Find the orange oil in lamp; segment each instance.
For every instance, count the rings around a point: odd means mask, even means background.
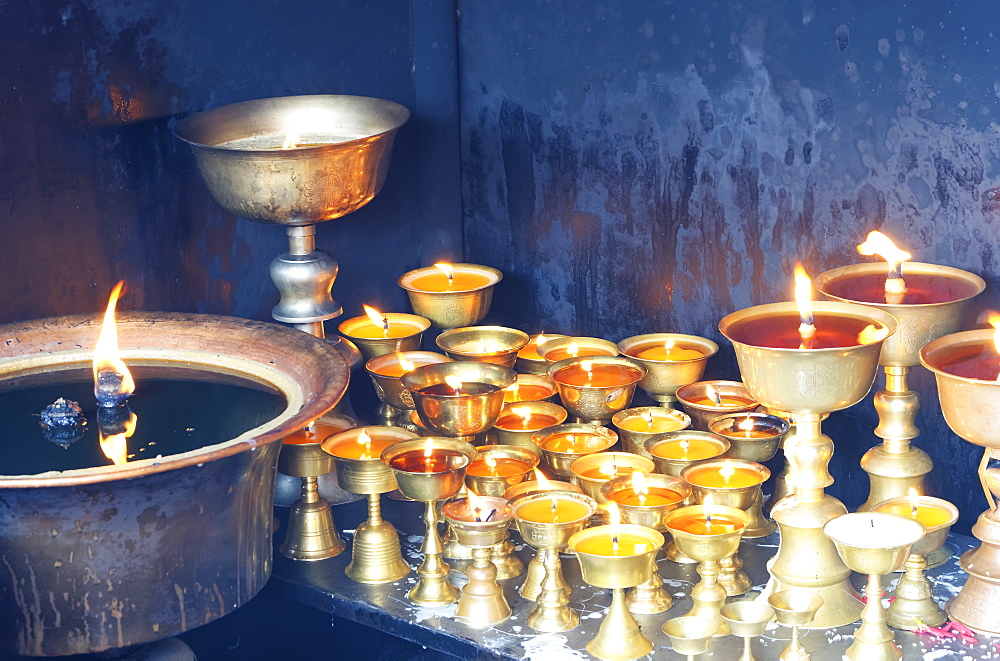
[[[390,462],[390,467],[402,471],[414,473],[437,473],[460,468],[466,463],[466,456],[457,451],[440,448],[434,448],[429,453],[423,449],[415,449],[404,452],[392,458]]]
[[[586,370],[578,364],[565,367],[556,371],[553,376],[554,380],[567,385],[581,387],[613,387],[629,385],[638,381],[641,377],[641,371],[626,365],[596,363],[591,363],[591,370]]]
[[[744,320],[732,326],[729,333],[733,341],[753,346],[771,348],[799,349],[802,342],[799,327],[801,322],[799,314],[793,310]],[[815,334],[812,339],[811,349],[838,348],[862,345],[858,338],[861,332],[871,325],[882,326],[873,320],[820,311],[814,311]]]
[[[550,498],[533,500],[517,507],[515,511],[516,516],[526,521],[537,523],[564,523],[576,521],[589,517],[592,513],[590,508],[578,500],[554,496]]]

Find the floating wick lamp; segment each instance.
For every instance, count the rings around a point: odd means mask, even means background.
[[[601,338],[574,336],[562,336],[548,341],[538,347],[538,354],[550,365],[556,362],[570,358],[602,356],[617,356],[619,352],[617,345],[613,342]]]
[[[894,332],[897,324],[891,315],[875,308],[840,302],[811,302],[811,288],[801,285],[805,271],[797,264],[796,302],[762,305],[735,312],[720,320],[720,332],[733,342],[744,383],[755,400],[771,409],[790,412],[797,423],[796,435],[785,440],[785,454],[790,466],[795,493],[774,506],[771,512],[781,531],[780,547],[769,569],[780,590],[793,587],[814,591],[824,600],[810,627],[823,628],[848,624],[859,618],[861,606],[848,579],[850,572],[822,528],[827,522],[847,512],[843,504],[823,491],[834,482],[827,468],[833,451],[833,440],[821,433],[822,414],[849,407],[862,399],[872,387],[883,341]]]
[[[632,476],[633,472],[651,473],[656,467],[651,459],[630,453],[620,452],[608,452],[602,451],[577,458],[571,463],[570,468],[576,483],[582,487],[585,493],[593,498],[600,504],[606,503],[607,499],[601,489],[606,482],[620,476]]]
[[[644,473],[638,470],[629,475],[616,477],[604,483],[601,488],[601,494],[606,502],[613,502],[618,506],[624,523],[644,526],[662,532],[667,531],[664,522],[665,516],[683,503],[690,494],[691,488],[684,480],[671,476]],[[663,587],[663,581],[655,567],[649,580],[631,589],[626,596],[626,603],[631,613],[652,614],[664,612],[672,607],[672,599]]]
[[[464,360],[496,364],[512,369],[517,357],[517,353],[529,340],[529,336],[520,330],[498,326],[472,326],[446,330],[436,338],[436,345],[454,360]]]
[[[996,329],[966,331],[944,336],[927,344],[920,352],[921,363],[935,374],[942,413],[949,427],[961,438],[984,449],[983,459],[979,466],[979,478],[990,507],[978,517],[971,533],[983,543],[961,555],[960,566],[970,575],[958,595],[947,605],[947,612],[950,617],[975,631],[995,636],[1000,634],[1000,610],[995,607],[1000,599],[1000,512],[996,504],[1000,494],[1000,481],[997,469],[990,466],[990,461],[1000,457],[1000,360],[997,344],[997,315],[991,312],[990,321]]]
[[[443,545],[437,528],[438,518],[436,502],[454,497],[462,487],[466,468],[476,457],[477,451],[466,442],[448,438],[429,437],[397,443],[383,450],[380,459],[394,471],[399,490],[408,498],[425,503],[425,534],[421,548],[424,558],[417,571],[418,581],[408,594],[410,601],[416,605],[433,607],[451,604],[458,598],[458,591],[448,580],[449,567],[442,559]]]
[[[873,511],[914,518],[925,527],[925,535],[913,547],[903,567],[904,573],[898,581],[888,610],[887,623],[890,627],[907,630],[917,630],[923,625],[934,627],[940,626],[946,619],[945,613],[933,599],[932,586],[923,571],[931,565],[927,558],[945,543],[950,527],[958,520],[959,512],[954,505],[942,499],[918,495],[913,488],[910,496],[894,498],[878,503]]]
[[[550,400],[556,393],[555,382],[544,374],[518,374],[515,382],[505,390],[504,403],[511,403]]]
[[[651,407],[637,407],[621,410],[612,417],[612,423],[618,431],[624,451],[647,456],[644,446],[645,441],[660,434],[687,429],[691,423],[691,417],[682,411],[674,409],[655,406]]]
[[[579,423],[556,425],[540,430],[532,435],[532,441],[540,450],[545,461],[552,473],[559,477],[577,483],[571,467],[572,463],[582,456],[601,452],[608,449],[618,441],[617,434],[608,428]]]
[[[545,375],[547,371],[548,363],[540,354],[540,347],[549,341],[565,337],[564,335],[551,333],[540,333],[529,338],[529,342],[518,351],[515,365],[515,369],[522,375]]]
[[[708,431],[710,422],[720,416],[740,412],[745,413],[755,410],[759,405],[742,382],[720,380],[694,382],[680,387],[676,391],[677,398],[685,412],[691,417],[693,430]]]
[[[612,504],[608,507],[611,524],[584,529],[569,537],[568,544],[579,559],[583,580],[593,587],[612,589],[612,602],[596,636],[586,646],[587,652],[600,659],[621,660],[636,659],[650,653],[654,646],[641,632],[638,624],[626,606],[624,589],[638,585],[648,580],[655,569],[655,555],[664,542],[663,534],[646,527],[619,523],[617,508]]]
[[[614,414],[628,407],[638,383],[646,373],[645,368],[625,357],[613,356],[595,356],[583,358],[569,358],[555,362],[549,366],[548,374],[556,384],[561,403],[579,422],[607,426]]]
[[[926,452],[910,444],[919,433],[915,423],[920,404],[919,394],[909,389],[909,376],[912,367],[919,364],[919,350],[930,341],[958,330],[969,302],[985,289],[985,282],[975,274],[946,266],[909,262],[910,254],[897,248],[888,237],[875,230],[858,249],[863,255],[880,255],[889,263],[888,274],[882,263],[855,264],[827,271],[817,276],[817,288],[830,299],[860,304],[886,311],[898,321],[897,331],[884,342],[879,362],[885,373],[885,388],[876,393],[874,402],[880,422],[873,432],[884,440],[861,458],[861,466],[868,473],[871,485],[868,498],[858,511],[867,511],[883,500],[906,495],[911,487],[922,493],[925,476],[934,466]]]
[[[557,404],[541,401],[526,401],[504,405],[495,425],[488,433],[488,437],[498,444],[524,448],[540,456],[540,451],[532,441],[534,433],[548,427],[563,424],[568,416],[566,410]]]
[[[368,496],[368,519],[356,528],[352,545],[352,559],[345,570],[345,575],[354,581],[370,584],[390,583],[407,575],[411,569],[402,558],[398,535],[393,525],[381,517],[380,494],[396,490],[396,481],[391,469],[380,461],[381,451],[395,443],[415,439],[417,435],[404,429],[380,426],[371,426],[352,429],[326,438],[321,445],[322,449],[332,457],[337,469],[338,480],[344,491]]]
[[[500,623],[509,618],[512,612],[497,581],[498,577],[497,568],[491,559],[491,551],[506,538],[512,515],[505,499],[493,497],[479,497],[469,490],[467,498],[450,501],[444,504],[442,512],[460,543],[472,549],[472,563],[465,571],[468,581],[462,590],[455,613],[457,620],[476,628],[483,628]]]
[[[618,350],[644,367],[648,371],[638,385],[663,407],[671,408],[677,400],[676,392],[679,387],[699,381],[704,373],[709,358],[717,353],[718,345],[713,341],[693,335],[670,333],[653,333],[630,337],[618,342]]]
[[[526,580],[519,593],[527,599],[536,601],[536,606],[528,615],[527,624],[535,630],[548,633],[565,631],[574,628],[579,623],[579,617],[568,605],[569,588],[563,577],[560,553],[574,534],[584,529],[597,508],[597,503],[587,495],[558,491],[526,494],[511,502],[515,522],[522,537],[526,543],[536,549],[536,554],[529,566],[529,580],[532,576],[531,565],[537,565],[537,582]]]
[[[845,563],[853,570],[868,575],[866,602],[861,618],[862,623],[855,633],[855,640],[844,654],[845,658],[857,661],[872,659],[899,659],[903,654],[893,640],[893,634],[886,624],[886,612],[882,604],[882,590],[879,576],[896,571],[903,565],[912,547],[924,534],[924,527],[917,520],[880,512],[848,513],[825,524],[824,531],[832,539]]]
[[[428,318],[437,327],[447,329],[469,326],[482,320],[488,312],[491,304],[494,286],[503,278],[499,270],[487,266],[459,263],[438,263],[433,266],[421,268],[408,272],[398,279],[398,285],[406,291],[415,314]]]

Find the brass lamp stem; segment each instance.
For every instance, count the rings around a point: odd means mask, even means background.
[[[586,649],[592,655],[601,659],[634,659],[643,657],[653,651],[653,645],[641,632],[638,624],[626,606],[623,588],[612,588],[612,602],[595,638],[587,644]]]
[[[880,578],[877,574],[869,575],[866,591],[867,601],[861,615],[862,623],[855,633],[855,642],[845,651],[845,657],[852,660],[879,659],[896,659],[901,658],[901,652],[893,641],[893,634],[886,624],[886,612],[881,603],[882,593]]]
[[[536,607],[528,614],[527,625],[537,631],[552,633],[565,631],[575,628],[579,622],[579,615],[568,606],[567,585],[564,580],[558,550],[538,548],[538,556],[543,566],[544,574]]]
[[[718,627],[714,635],[717,637],[729,635],[729,627],[720,614],[721,609],[727,597],[725,588],[718,583],[719,571],[719,562],[714,560],[707,560],[699,563],[697,568],[702,580],[692,589],[691,594],[693,606],[685,616],[697,617],[712,623]]]
[[[284,556],[297,560],[319,560],[335,556],[344,550],[345,544],[336,531],[329,503],[319,495],[317,476],[302,477],[301,498],[294,503],[289,513],[288,529],[285,540],[279,549]]]
[[[911,554],[904,565],[905,572],[898,582],[895,591],[895,597],[888,608],[887,623],[894,628],[915,631],[921,624],[933,627],[940,626],[946,619],[945,613],[933,599],[931,584],[924,574],[927,564],[923,555]]]
[[[911,488],[922,494],[924,490],[924,477],[934,467],[928,453],[911,445],[910,441],[920,434],[914,422],[920,406],[919,393],[909,390],[908,379],[911,370],[909,366],[885,365],[884,369],[886,381],[884,389],[875,394],[874,403],[880,422],[873,432],[884,441],[866,453],[861,460],[861,467],[868,473],[870,481],[870,492],[867,500],[857,511],[870,511],[880,502],[888,499],[908,495]]]
[[[442,559],[443,548],[437,528],[438,516],[435,502],[426,502],[425,507],[425,534],[421,548],[424,558],[417,571],[418,577],[417,583],[408,594],[410,601],[421,606],[442,606],[454,603],[458,598],[460,591],[448,582],[449,566]]]
[[[368,494],[368,522],[372,527],[382,525],[382,520],[380,502],[380,494]]]

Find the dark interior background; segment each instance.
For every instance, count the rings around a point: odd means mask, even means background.
[[[414,117],[399,133],[387,184],[370,206],[319,228],[318,243],[342,264],[334,295],[352,317],[366,301],[391,311],[407,308],[395,279],[406,270],[440,259],[479,261],[505,271],[489,320],[525,329],[621,338],[637,333],[672,330],[704,335],[720,342],[717,320],[734,309],[789,298],[792,264],[801,259],[812,273],[860,260],[853,248],[870,229],[881,228],[921,260],[969,269],[989,282],[972,315],[997,304],[997,213],[987,191],[997,185],[999,85],[993,64],[998,43],[982,3],[930,0],[893,3],[806,0],[603,2],[412,0],[352,1],[44,0],[0,3],[0,322],[99,311],[119,278],[128,281],[127,309],[198,311],[267,319],[277,299],[266,266],[286,245],[282,230],[231,217],[205,191],[187,149],[170,131],[179,118],[202,109],[250,99],[291,94],[338,93],[383,97],[407,105]],[[923,396],[918,444],[935,458],[927,489],[960,505],[965,533],[985,504],[974,477],[979,451],[951,433],[940,416],[933,381],[921,367],[912,380]],[[864,500],[868,484],[857,460],[876,440],[871,399],[831,419],[825,428],[837,444],[832,492],[852,508]],[[710,363],[709,377],[738,377],[732,352],[727,348]]]

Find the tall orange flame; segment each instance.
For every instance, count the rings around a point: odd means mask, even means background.
[[[126,398],[134,392],[135,386],[133,379],[127,367],[120,357],[115,319],[115,310],[117,302],[124,286],[124,281],[120,281],[114,288],[110,295],[101,330],[95,348],[93,363],[93,371],[95,383],[95,394],[102,403],[110,396],[116,396],[119,401]],[[104,382],[101,372],[110,372],[117,375],[120,383],[115,382],[115,392],[108,392],[101,386]]]
[[[455,391],[455,394],[461,394],[461,390],[463,386],[463,382],[458,376],[452,375],[446,375],[444,378],[445,383]]]
[[[434,266],[443,272],[446,276],[448,280],[449,287],[451,287],[453,283],[454,277],[454,269],[450,264],[446,263],[435,263]]]
[[[405,372],[409,372],[415,369],[415,364],[411,361],[397,352],[396,354],[400,366]]]
[[[383,329],[383,334],[387,335],[389,331],[389,322],[388,318],[376,309],[363,303],[363,308],[366,314],[373,324]]]
[[[878,255],[885,259],[890,265],[890,272],[897,271],[901,263],[911,258],[911,254],[898,248],[890,238],[884,234],[878,231],[872,231],[867,236],[865,242],[857,246],[857,249],[860,254],[867,256]]]
[[[538,484],[539,491],[551,491],[551,483],[545,476],[538,468],[533,468],[533,472],[535,480]]]
[[[991,310],[988,314],[987,320],[995,330],[994,337],[994,345],[997,352],[1000,353],[1000,313]],[[996,380],[1000,383],[1000,375],[998,375]]]

